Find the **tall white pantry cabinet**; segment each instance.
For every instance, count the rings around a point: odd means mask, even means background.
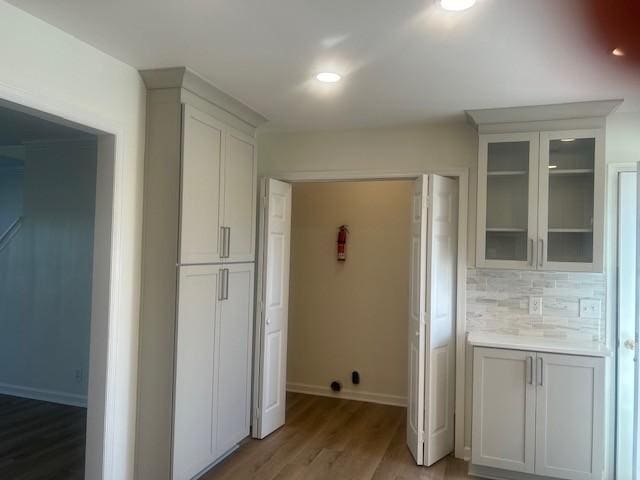
[[[140,72],[148,89],[143,232],[142,299],[139,356],[135,478],[142,480],[187,480],[196,477],[235,448],[238,442],[249,435],[251,396],[250,374],[252,354],[257,170],[254,131],[265,119],[184,67]]]

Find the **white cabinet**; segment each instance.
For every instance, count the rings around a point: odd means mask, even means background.
[[[202,264],[209,263],[254,261],[255,229],[257,179],[255,145],[253,138],[218,121],[211,116],[189,105],[183,106],[182,168],[180,244],[180,264]]]
[[[136,434],[135,478],[161,480],[188,480],[196,477],[217,462],[249,433],[250,416],[251,360],[253,342],[254,256],[256,201],[256,167],[255,130],[265,119],[184,68],[140,72],[147,87],[147,131],[144,192],[142,286],[138,379],[138,404]]]
[[[496,134],[481,135],[479,145],[477,266],[484,267],[572,271],[602,271],[603,245],[604,163],[602,129],[589,130]]]
[[[532,375],[534,353],[512,350],[474,348],[474,352],[472,456],[472,463],[513,471],[533,473],[535,465],[535,397],[536,393]]]
[[[251,373],[254,283],[254,265],[250,263],[224,265],[223,299],[220,303],[221,307],[221,315],[219,325],[219,333],[216,344],[217,372],[217,409],[218,413],[216,442],[217,456],[224,454],[240,441],[249,435],[250,417]]]
[[[218,400],[215,394],[218,390],[218,365],[212,347],[218,343],[220,331],[220,301],[223,284],[221,280],[224,275],[219,266],[180,266],[178,312],[176,346],[175,399],[173,425],[173,479],[191,479],[214,461],[217,455],[217,422]]]
[[[574,480],[589,480],[602,478],[603,467],[604,371],[604,361],[600,358],[537,353],[538,381],[536,400],[536,474]]]
[[[173,425],[173,480],[192,479],[249,434],[250,412],[251,324],[253,304],[254,265],[249,263],[228,265],[200,265],[180,267],[176,345],[175,398]]]
[[[518,472],[534,475],[526,478],[557,478],[573,480],[603,480],[604,438],[604,358],[595,357],[476,347],[474,347],[472,445],[472,469],[475,473],[498,478],[517,478],[507,472]]]

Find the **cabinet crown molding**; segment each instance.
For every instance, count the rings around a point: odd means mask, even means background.
[[[608,100],[542,105],[500,108],[465,110],[467,120],[479,130],[483,130],[483,127],[487,127],[499,125],[528,124],[527,128],[538,122],[544,125],[542,129],[552,127],[554,122],[561,122],[569,120],[586,119],[600,120],[601,122],[622,103],[623,99],[609,99]],[[566,128],[563,124],[560,128]]]
[[[156,69],[139,70],[139,72],[148,90],[159,89],[182,88],[206,100],[255,128],[265,123],[268,119],[235,98],[225,93],[210,82],[185,66]]]

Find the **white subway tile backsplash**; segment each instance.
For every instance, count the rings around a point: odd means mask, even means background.
[[[598,318],[580,318],[579,301],[582,297],[600,300],[601,305],[605,306],[606,279],[604,274],[590,273],[562,273],[483,269],[469,268],[467,272],[467,330],[526,336],[541,336],[571,340],[605,341],[605,323],[602,315]],[[529,315],[529,296],[542,296],[542,316]]]

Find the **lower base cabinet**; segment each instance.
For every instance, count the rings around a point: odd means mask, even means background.
[[[491,478],[520,479],[556,478],[571,480],[602,480],[604,464],[604,358],[492,348],[475,347],[473,369],[473,408],[471,473]]]
[[[175,403],[174,402],[172,480],[190,480],[208,468],[250,433],[250,379],[252,347],[252,319],[254,272],[254,264],[230,264],[222,265],[180,266],[176,352]]]

